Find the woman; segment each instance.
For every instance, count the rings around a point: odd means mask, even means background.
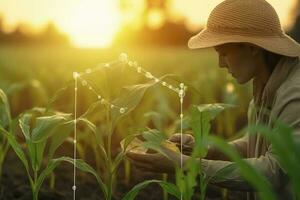
[[[206,28],[189,40],[188,44],[190,48],[194,49],[214,47],[219,56],[219,63],[220,67],[225,67],[241,85],[253,79],[253,99],[249,105],[248,116],[248,123],[262,123],[266,125],[270,125],[270,119],[274,117],[288,124],[294,128],[294,133],[295,139],[300,141],[300,96],[300,64],[299,60],[300,52],[300,45],[284,33],[281,27],[277,13],[271,5],[264,0],[225,0],[217,6],[211,13],[208,20]],[[265,139],[258,136],[250,136],[246,134],[243,138],[234,141],[230,143],[245,159],[252,166],[263,173],[266,177],[275,187],[280,199],[292,199],[290,192],[285,180],[285,176],[283,171],[280,167],[272,151],[272,146],[267,143]],[[141,154],[129,153],[128,157],[134,165],[145,170],[160,172],[169,172],[173,170],[174,163],[180,163],[180,156],[174,153],[170,156],[174,159],[170,160],[158,154]],[[210,175],[222,168],[232,163],[221,153],[210,147],[207,158],[202,160],[201,164],[206,174]],[[226,182],[224,181],[223,185],[232,189],[252,191],[250,187],[240,176],[237,172],[233,172],[226,177]],[[183,135],[183,140],[184,146],[193,146],[194,138],[190,135]],[[180,143],[180,135],[176,134],[169,139],[174,142]],[[261,110],[269,110],[271,114],[265,116]],[[183,155],[183,163],[189,156]]]

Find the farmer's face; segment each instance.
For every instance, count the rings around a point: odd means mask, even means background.
[[[215,49],[219,55],[219,66],[222,68],[227,68],[229,73],[239,82],[237,83],[243,84],[247,82],[253,78],[256,75],[257,71],[255,61],[255,54],[253,50],[254,48],[248,45],[244,44],[232,43],[228,43],[230,44],[226,44],[215,47]]]

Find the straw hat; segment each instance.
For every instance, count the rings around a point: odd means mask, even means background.
[[[214,8],[209,17],[206,27],[199,33],[191,38],[188,43],[189,48],[194,49],[211,47],[227,43],[250,43],[261,47],[267,50],[275,53],[292,57],[296,57],[300,56],[300,45],[290,37],[283,32],[278,15],[272,6],[266,0],[225,0]]]

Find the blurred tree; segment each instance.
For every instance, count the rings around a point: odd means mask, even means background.
[[[44,30],[40,33],[35,33],[28,31],[30,30],[28,25],[27,24],[23,24],[21,23],[16,26],[15,30],[9,33],[5,33],[3,25],[4,23],[4,19],[0,14],[0,43],[5,44],[12,44],[33,45],[60,45],[58,46],[65,45],[63,46],[70,45],[70,44],[69,40],[67,36],[59,32],[55,25],[53,23],[49,23]]]
[[[295,18],[294,16],[295,20],[293,28],[287,33],[292,37],[296,40],[296,41],[300,43],[300,0],[298,0],[292,14],[295,16]]]
[[[37,38],[38,43],[42,44],[53,45],[69,45],[69,41],[67,36],[59,32],[59,31],[55,25],[55,24],[50,22],[45,28],[44,30]]]
[[[0,14],[0,41],[4,38],[5,34],[3,28],[4,30],[3,25],[3,18]]]
[[[126,46],[131,45],[135,46],[142,45],[150,46],[173,45],[186,45],[187,41],[190,36],[194,34],[189,31],[186,27],[184,18],[180,21],[174,21],[169,13],[172,0],[144,0],[144,2],[141,6],[143,10],[136,15],[133,19],[125,24],[121,30],[117,35],[114,41],[114,45],[119,45]],[[133,4],[133,0],[120,0],[120,8],[126,13],[132,12]],[[135,27],[137,19],[141,19],[141,23],[139,27]]]

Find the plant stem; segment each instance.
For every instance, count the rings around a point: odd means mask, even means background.
[[[34,170],[34,184],[32,189],[33,191],[33,200],[38,200],[38,191],[36,191],[37,176],[37,170]]]
[[[131,166],[128,160],[126,160],[124,161],[125,175],[125,183],[128,187],[130,181],[131,167]]]
[[[112,124],[110,118],[110,108],[111,107],[107,106],[106,113],[107,124],[108,130],[107,147],[107,165],[109,174],[108,175],[107,186],[108,191],[107,192],[108,195],[107,196],[108,200],[111,200],[112,198],[112,161],[111,148],[112,130]]]
[[[168,200],[168,192],[164,190],[163,191],[163,198],[164,200]],[[168,175],[166,174],[161,175],[164,177],[162,177],[163,181],[167,182],[168,178]]]
[[[5,159],[10,146],[7,140],[5,139],[4,139],[5,141],[1,147],[0,153],[1,151],[0,160],[0,184],[1,186],[2,178],[3,163]]]
[[[2,178],[2,169],[4,157],[4,154],[0,155],[0,184],[1,186]],[[0,150],[1,152],[2,150],[3,149]],[[3,152],[2,151],[2,153],[3,153]]]

